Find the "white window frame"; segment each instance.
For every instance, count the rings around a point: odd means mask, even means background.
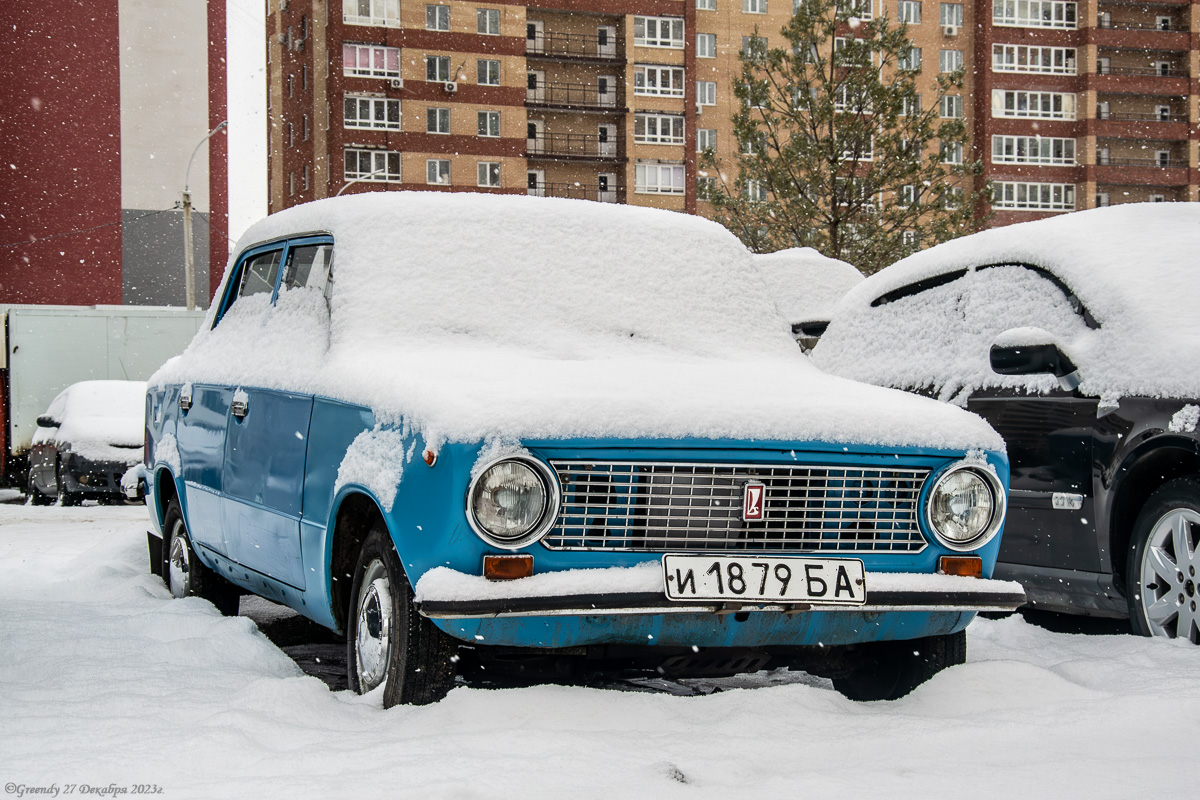
[[[940,114],[941,118],[954,119],[960,119],[964,117],[964,100],[961,95],[953,94],[947,94],[942,97],[940,103]]]
[[[1001,90],[997,89],[992,91],[992,118],[1048,119],[1075,120],[1077,115],[1077,99],[1074,93],[1047,92],[1016,90]]]
[[[910,25],[919,25],[922,21],[922,5],[921,0],[898,0],[897,7],[897,21]]]
[[[684,49],[684,17],[668,17],[634,16],[634,46],[669,48],[674,49]]]
[[[716,34],[706,33],[697,33],[696,38],[696,52],[697,58],[716,58]]]
[[[1166,195],[1162,193],[1152,193],[1148,195],[1148,202],[1155,203],[1161,203],[1166,202]]]
[[[477,163],[477,186],[481,188],[499,188],[501,185],[501,162],[482,161]]]
[[[963,69],[964,65],[963,51],[958,49],[941,49],[939,55],[939,68],[941,73],[952,73]]]
[[[501,136],[501,112],[497,110],[477,110],[477,136],[487,138],[497,138]]]
[[[939,147],[941,163],[948,164],[958,165],[963,163],[964,155],[964,146],[962,142],[942,142]]]
[[[697,128],[697,152],[700,153],[710,149],[716,150],[716,145],[717,129],[713,128]]]
[[[1000,72],[1073,75],[1077,75],[1077,48],[995,43],[993,47],[992,58],[992,72]]]
[[[1075,184],[997,181],[993,183],[993,207],[998,209],[1013,210],[1056,211],[1075,211]]]
[[[646,162],[637,162],[635,166],[635,194],[683,194],[685,190],[686,171],[683,164],[665,164]]]
[[[847,13],[851,16],[863,20],[868,20],[873,19],[874,15],[873,10],[874,0],[837,0],[836,5],[836,9],[838,13]],[[799,2],[793,2],[794,12]]]
[[[431,107],[426,108],[426,132],[431,134],[446,135],[450,133],[450,108],[436,107]]]
[[[715,81],[697,81],[697,106],[716,106],[716,87],[717,85]]]
[[[1074,0],[993,0],[993,24],[999,26],[1068,29],[1076,29],[1078,21],[1077,4]]]
[[[477,59],[477,84],[495,86],[501,85],[501,62],[497,59]]]
[[[432,82],[446,82],[452,80],[450,70],[450,57],[442,55],[425,55],[426,80]],[[435,77],[430,77],[430,64],[435,65]]]
[[[451,163],[449,159],[438,159],[426,159],[426,183],[429,185],[451,185],[450,172]]]
[[[754,14],[767,14],[767,0],[743,0],[743,13]]]
[[[696,0],[696,9],[698,10],[717,11],[717,0]]]
[[[372,45],[349,43],[343,43],[343,74],[347,76],[392,79],[401,78],[400,55],[400,48]],[[361,64],[365,54],[369,67],[348,67],[345,54],[352,49],[355,53],[355,64]],[[375,67],[377,54],[383,58],[383,68]],[[395,69],[388,69],[389,55],[394,56]]]
[[[477,11],[477,33],[481,35],[494,35],[498,36],[500,33],[500,12],[498,9],[480,8]]]
[[[433,31],[450,31],[450,6],[442,4],[435,4],[429,3],[425,5],[426,14],[425,29]]]
[[[347,129],[370,129],[401,130],[401,100],[384,97],[346,94],[343,103],[343,127]],[[354,102],[354,117],[348,115],[346,105]],[[382,121],[376,117],[382,108]],[[366,114],[365,121],[362,115],[365,107]],[[388,112],[394,108],[394,115]]]
[[[634,95],[651,96],[684,97],[685,93],[685,72],[683,67],[677,66],[639,64],[634,67]]]
[[[683,145],[685,141],[684,119],[682,115],[647,113],[638,112],[634,116],[634,141],[640,144]]]
[[[401,154],[397,151],[346,147],[344,151],[343,166],[343,174],[346,181],[357,180],[361,182],[401,182]],[[364,155],[368,156],[371,168],[363,173],[362,166],[362,159]],[[357,162],[355,168],[351,169],[346,162],[348,156],[353,156]]]
[[[939,22],[941,26],[952,26],[958,28],[963,27],[964,19],[963,4],[942,2],[939,9]]]
[[[1077,165],[1076,154],[1077,144],[1075,138],[1033,136],[992,135],[992,164],[1034,164],[1060,166],[1073,166]]]
[[[400,0],[343,0],[343,23],[351,25],[395,27],[400,27]],[[368,13],[362,14],[364,4]]]
[[[749,179],[745,182],[744,189],[746,199],[752,202],[766,202],[768,198],[768,193],[767,186],[760,180]]]
[[[922,47],[910,46],[907,52],[897,58],[897,69],[909,71],[916,71],[921,69],[923,60],[922,55]]]

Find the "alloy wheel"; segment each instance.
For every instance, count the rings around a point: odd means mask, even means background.
[[[1142,556],[1139,592],[1141,607],[1152,635],[1186,639],[1200,645],[1200,574],[1200,559],[1197,554],[1198,535],[1200,531],[1200,514],[1188,508],[1176,508],[1163,515],[1152,528]]]

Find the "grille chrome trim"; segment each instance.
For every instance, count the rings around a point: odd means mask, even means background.
[[[796,464],[752,464],[618,461],[551,460],[550,465],[558,478],[561,502],[558,515],[542,542],[547,549],[567,551],[684,552],[726,551],[776,553],[919,553],[929,545],[919,526],[921,491],[932,470],[924,467],[891,467]],[[764,522],[741,522],[743,484],[754,481],[767,485]]]

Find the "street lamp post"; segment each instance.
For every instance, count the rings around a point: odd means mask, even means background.
[[[182,204],[184,227],[185,249],[185,272],[186,304],[189,311],[195,310],[195,282],[194,251],[192,221],[192,206],[189,188],[190,184],[190,170],[196,154],[203,145],[214,135],[228,125],[227,120],[220,123],[210,131],[195,147],[190,157],[185,175],[185,185],[182,195]]]
[[[352,185],[369,180],[377,175],[384,174],[386,173],[386,168],[382,169],[376,170],[364,176],[350,180],[343,185],[335,195],[335,197],[339,196],[348,188]]]

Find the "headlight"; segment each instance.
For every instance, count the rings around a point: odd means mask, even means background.
[[[491,544],[508,549],[517,549],[541,537],[552,523],[557,503],[556,483],[540,463],[532,460],[510,458],[495,463],[482,470],[472,482],[468,495],[468,518],[475,532]]]
[[[970,550],[982,545],[998,531],[1004,515],[1004,497],[1002,487],[994,475],[982,469],[964,464],[951,468],[940,477],[930,493],[927,509],[927,519],[932,530],[947,547],[956,550]]]

